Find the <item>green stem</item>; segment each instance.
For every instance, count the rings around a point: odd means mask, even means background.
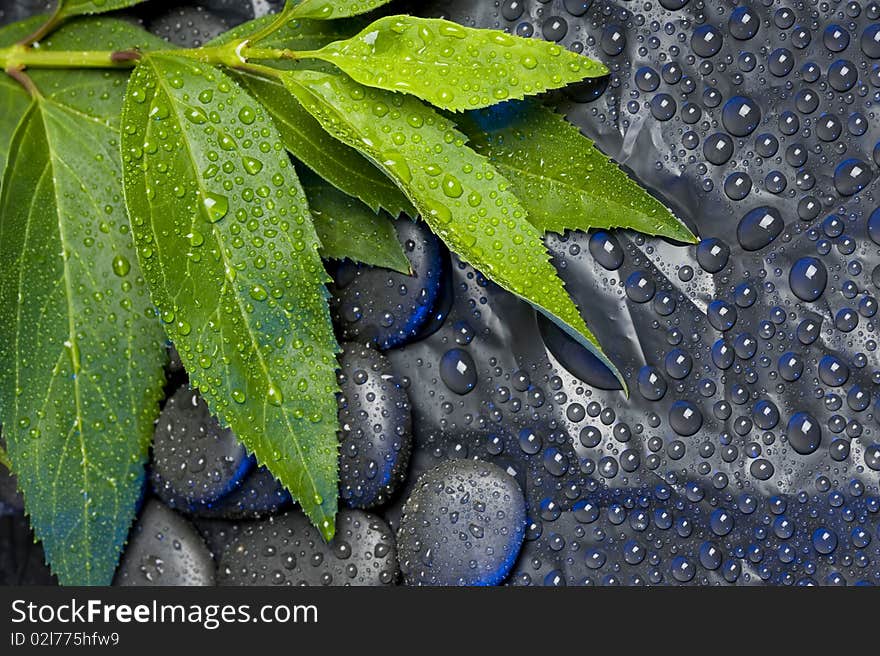
[[[46,22],[41,25],[36,31],[18,42],[19,45],[28,46],[40,41],[57,28],[63,21],[61,14],[62,8],[62,2],[58,1],[54,11]]]
[[[255,60],[295,60],[301,58],[301,53],[287,49],[261,48],[246,48],[247,58]]]
[[[139,56],[133,51],[48,51],[17,45],[0,49],[0,68],[5,70],[29,68],[130,68],[134,66]]]
[[[290,5],[286,5],[284,9],[277,15],[276,19],[261,30],[251,36],[248,40],[251,43],[257,43],[269,36],[287,24],[292,8]]]

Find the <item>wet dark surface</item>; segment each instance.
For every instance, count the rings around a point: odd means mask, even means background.
[[[525,500],[527,519],[517,558],[504,582],[519,585],[636,584],[855,584],[880,582],[880,451],[875,404],[880,378],[875,316],[880,275],[880,215],[877,196],[880,130],[875,108],[880,92],[880,3],[741,3],[670,0],[649,3],[554,0],[456,0],[421,4],[418,13],[555,40],[605,62],[612,75],[553,95],[563,113],[677,212],[704,241],[698,246],[681,246],[624,232],[549,236],[547,242],[561,274],[597,336],[628,381],[631,395],[627,400],[602,367],[537,319],[534,311],[452,256],[450,279],[413,311],[433,317],[430,329],[384,351],[412,406],[412,449],[406,481],[384,506],[371,509],[397,532],[404,506],[423,475],[451,459],[478,459],[495,464],[515,481]],[[149,27],[169,38],[192,45],[247,16],[247,3],[201,3],[215,10],[173,9],[163,16],[140,9]],[[250,523],[198,522],[219,561],[242,532],[279,547],[306,527],[279,533],[278,518]],[[361,327],[340,327],[349,339],[378,334],[384,312],[362,297]],[[274,576],[282,564],[246,562],[244,582],[293,582]],[[28,531],[14,508],[2,531],[17,546]],[[21,573],[34,558],[9,549],[0,571]],[[447,516],[453,511],[439,501],[428,513]],[[383,413],[381,394],[373,411]]]

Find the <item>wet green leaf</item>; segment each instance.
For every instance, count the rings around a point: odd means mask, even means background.
[[[375,211],[381,208],[395,215],[402,213],[415,214],[412,206],[393,181],[356,150],[330,136],[287,90],[280,81],[247,72],[236,72],[235,77],[265,108],[271,116],[281,135],[286,148],[299,160],[324,179],[348,195],[359,199]]]
[[[452,122],[413,97],[362,87],[344,75],[301,70],[284,73],[282,77],[289,89],[326,129],[339,139],[360,150],[395,179],[433,230],[455,252],[501,286],[527,300],[599,357],[621,378],[616,369],[604,355],[566,291],[550,261],[539,232],[528,222],[525,210],[510,189],[510,185],[485,158],[466,146],[465,139]]]
[[[12,466],[7,453],[5,449],[0,446],[0,465],[4,466],[8,471],[12,471]]]
[[[318,49],[331,42],[350,37],[364,27],[366,20],[358,18],[328,21],[292,18],[283,25],[264,37],[257,39],[248,45],[264,48],[286,48],[294,50],[307,50]],[[278,15],[270,14],[244,23],[219,35],[206,45],[211,46],[223,45],[240,41],[259,35],[261,31],[270,26],[277,20]]]
[[[391,0],[288,0],[286,11],[290,11],[292,16],[299,18],[310,18],[323,20],[349,17],[370,12],[382,6],[391,2]]]
[[[28,94],[20,84],[8,76],[0,74],[0,189],[2,189],[2,172],[5,168],[6,161],[12,139],[17,127],[24,116],[30,104],[30,98]],[[43,18],[38,18],[11,24],[7,26],[0,27],[0,47],[5,47],[13,44],[30,34],[41,24]]]
[[[65,18],[82,15],[87,15],[104,13],[130,7],[146,1],[147,0],[59,0],[60,17]]]
[[[38,87],[58,102],[63,103],[73,109],[99,118],[118,128],[122,99],[129,76],[129,71],[105,71],[89,69],[30,69],[28,73]],[[74,51],[95,49],[99,43],[101,50],[120,50],[138,48],[144,51],[155,50],[166,50],[172,47],[168,43],[125,20],[107,17],[88,17],[71,20],[44,40],[41,47],[52,50]]]
[[[286,486],[326,537],[332,537],[337,503],[337,468],[336,343],[330,320],[324,284],[328,278],[318,253],[319,243],[302,190],[279,135],[266,111],[227,75],[205,64],[167,55],[146,55],[135,71],[127,91],[123,113],[123,145],[126,198],[140,260],[165,325],[192,379],[213,411]]]
[[[469,138],[471,146],[489,159],[508,179],[529,213],[529,220],[540,230],[561,233],[568,229],[586,230],[590,228],[629,228],[646,234],[663,236],[682,242],[697,241],[691,231],[661,203],[638,185],[574,126],[561,116],[534,100],[510,103],[456,117],[457,123]]]
[[[322,245],[321,251],[322,257],[336,259],[348,259],[409,274],[411,270],[410,264],[397,237],[394,227],[387,214],[377,214],[362,203],[342,193],[316,176],[303,177],[303,183],[316,229]]]
[[[31,103],[16,132],[5,171],[0,203],[0,257],[5,264],[0,270],[0,388],[4,437],[37,539],[42,540],[47,559],[63,584],[109,584],[141,493],[148,448],[164,380],[162,367],[165,357],[162,332],[137,265],[122,197],[119,135],[112,120],[100,110],[91,114],[87,100],[75,104],[73,85],[87,82],[91,91],[114,99],[120,107],[126,73],[93,71],[62,80]]]
[[[605,66],[555,44],[536,39],[524,39],[500,31],[468,28],[442,19],[429,19],[406,16],[390,16],[379,19],[348,40],[335,42],[307,55],[332,63],[359,82],[368,86],[414,95],[438,107],[456,111],[488,106],[504,100],[522,98],[589,77],[597,77],[609,73]]]

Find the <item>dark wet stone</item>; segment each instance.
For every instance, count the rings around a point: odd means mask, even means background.
[[[350,343],[343,345],[338,377],[340,386],[339,413],[341,432],[339,477],[341,499],[351,507],[368,508],[386,503],[405,478],[411,445],[412,421],[409,398],[394,375],[390,361],[378,352],[365,346]]]
[[[154,435],[151,480],[154,491],[168,506],[194,512],[199,506],[208,506],[232,491],[253,466],[253,459],[249,457],[244,447],[229,429],[223,429],[197,391],[181,387],[168,400],[157,422]]]
[[[157,500],[147,500],[131,532],[114,579],[114,585],[123,586],[212,586],[215,581],[215,565],[205,542],[192,524]]]
[[[494,585],[503,581],[514,563],[523,539],[526,519],[524,498],[516,480],[495,465],[479,461],[450,460],[422,476],[405,504],[398,534],[401,570],[408,585]]]
[[[151,15],[147,21],[147,28],[155,34],[178,46],[188,48],[199,47],[229,29],[229,23],[216,14],[207,12],[203,7],[181,7],[167,10],[156,15]]]
[[[233,490],[215,502],[209,504],[199,505],[189,509],[190,513],[197,517],[210,518],[243,519],[255,519],[279,512],[293,503],[289,493],[264,465],[254,469],[236,484]]]
[[[432,314],[441,295],[441,285],[446,278],[449,256],[441,242],[422,221],[415,222],[404,216],[395,221],[398,237],[411,264],[414,274],[409,276],[384,269],[345,261],[338,264],[334,276],[335,283],[331,287],[331,309],[343,339],[366,344],[373,344],[384,350],[403,344],[415,338],[423,327],[432,319]]]
[[[218,563],[218,584],[223,585],[253,586],[298,585],[321,586],[377,586],[394,584],[397,572],[397,553],[393,535],[387,524],[377,516],[359,510],[341,509],[336,518],[336,537],[327,544],[305,515],[298,510],[257,522],[240,525],[220,556]]]

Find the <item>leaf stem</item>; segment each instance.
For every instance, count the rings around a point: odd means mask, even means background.
[[[56,29],[64,21],[61,15],[63,2],[59,0],[57,0],[55,9],[46,22],[41,25],[36,31],[20,40],[18,44],[24,46],[29,46],[40,41]]]
[[[142,57],[142,53],[135,49],[116,51],[56,51],[16,44],[5,48],[0,48],[0,68],[22,82],[20,73],[26,69],[106,69],[133,68]],[[313,53],[302,53],[287,49],[265,49],[249,47],[250,39],[220,46],[162,51],[152,53],[192,59],[205,63],[252,70],[258,69],[264,74],[277,78],[277,71],[268,67],[250,64],[250,60],[296,60]]]
[[[141,55],[135,51],[47,51],[36,48],[31,48],[18,44],[0,50],[0,67],[8,71],[17,69],[36,68],[132,68]]]
[[[278,14],[275,20],[259,31],[251,36],[247,41],[251,43],[257,43],[266,38],[286,25],[290,17],[292,6],[288,4]]]
[[[39,91],[28,74],[21,68],[7,68],[6,72],[9,76],[20,84],[28,93],[33,98],[40,96]]]
[[[263,48],[246,48],[247,58],[257,60],[296,60],[302,58],[302,53],[287,49]]]

